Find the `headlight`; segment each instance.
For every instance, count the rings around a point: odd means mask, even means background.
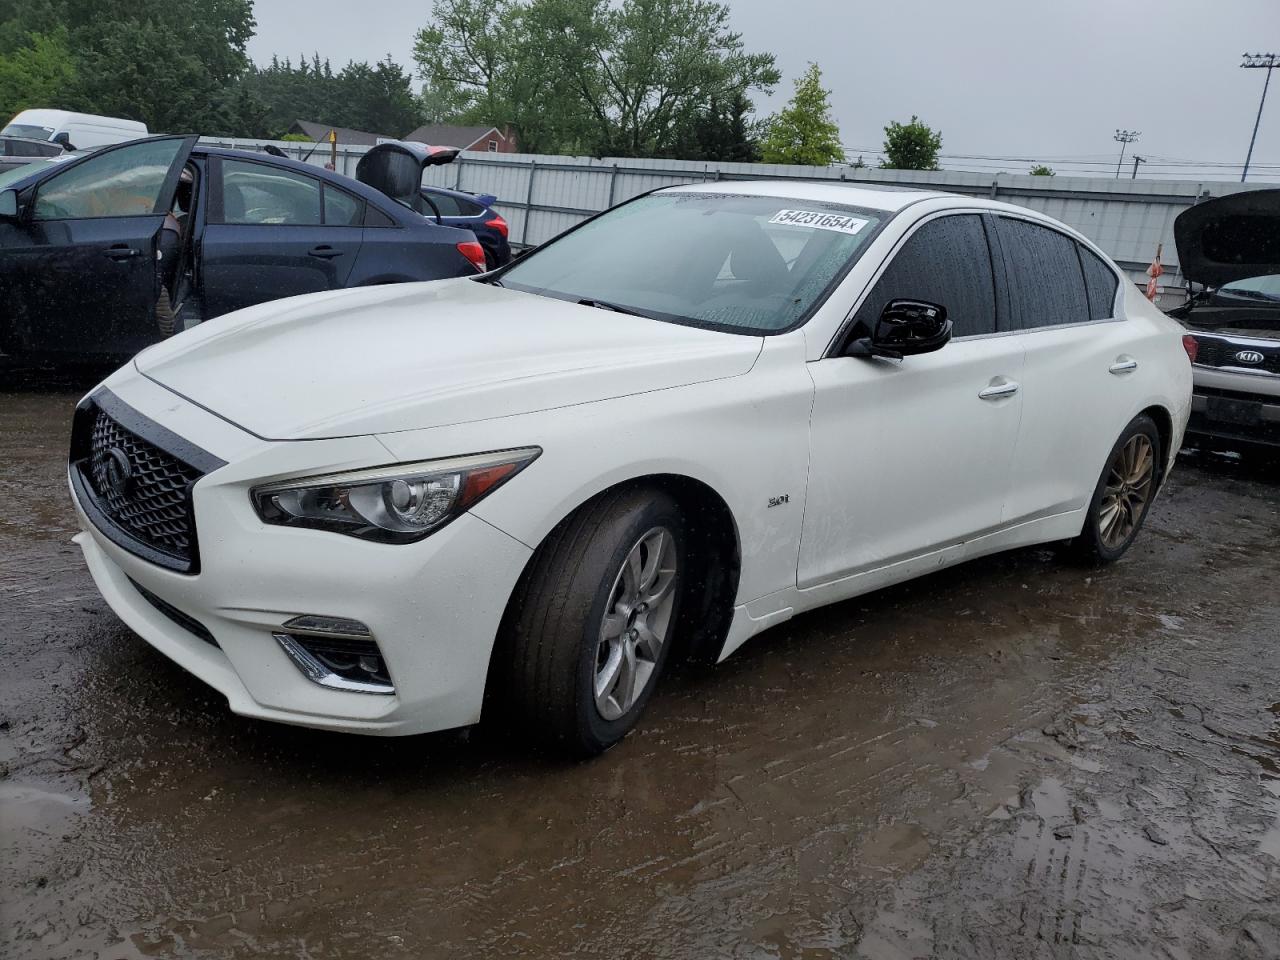
[[[404,543],[419,540],[439,529],[518,473],[542,452],[538,446],[511,450],[298,479],[253,488],[250,495],[259,517],[268,524],[328,530],[382,543]]]

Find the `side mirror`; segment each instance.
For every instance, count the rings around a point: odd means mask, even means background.
[[[76,148],[70,143],[69,135],[65,130],[56,134],[53,138],[52,142],[59,144],[63,147],[64,151],[72,151]]]
[[[876,356],[894,359],[936,351],[944,346],[952,337],[952,322],[948,319],[946,307],[924,301],[896,299],[886,305],[877,322],[872,336],[853,341],[845,352],[852,356]]]
[[[18,208],[17,191],[10,189],[0,191],[0,219],[17,219],[18,215]]]

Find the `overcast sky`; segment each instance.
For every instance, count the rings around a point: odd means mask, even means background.
[[[811,59],[821,66],[844,144],[855,153],[879,149],[885,123],[917,115],[944,134],[943,166],[1025,172],[1026,163],[946,160],[946,154],[1041,158],[1064,172],[1088,160],[1114,162],[1120,146],[1112,140],[1116,127],[1141,131],[1141,140],[1128,151],[1152,158],[1143,171],[1167,176],[1182,168],[1159,165],[1161,160],[1183,159],[1243,164],[1266,71],[1239,68],[1242,51],[1280,51],[1280,0],[1164,0],[1159,4],[1120,4],[1112,0],[1079,0],[1066,4],[1037,4],[1022,0],[979,0],[965,4],[931,0],[732,0],[732,18],[749,51],[773,51],[785,78],[772,98],[756,98],[761,114],[777,110],[791,93],[793,81]],[[256,61],[317,51],[338,67],[350,59],[375,60],[387,55],[409,66],[413,33],[430,19],[430,0],[256,0],[258,34],[248,48]],[[1280,181],[1280,78],[1273,79],[1253,158],[1258,173]],[[1239,179],[1239,167],[1218,173],[1224,179]]]

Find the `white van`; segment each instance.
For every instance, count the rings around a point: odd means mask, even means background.
[[[95,148],[149,136],[145,123],[123,119],[91,115],[51,109],[28,109],[20,112],[0,131],[0,135],[56,142],[69,149]]]

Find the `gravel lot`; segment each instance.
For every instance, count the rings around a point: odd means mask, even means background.
[[[12,958],[379,958],[557,956],[712,958],[1280,958],[1280,475],[1230,457],[1185,455],[1135,548],[1121,564],[1098,572],[1065,565],[1043,548],[990,558],[794,620],[760,637],[720,668],[671,677],[637,734],[595,762],[575,766],[524,754],[486,734],[372,740],[275,726],[231,716],[223,699],[134,637],[99,599],[75,546],[63,464],[71,410],[83,385],[14,370],[0,373],[0,597],[0,955]]]

